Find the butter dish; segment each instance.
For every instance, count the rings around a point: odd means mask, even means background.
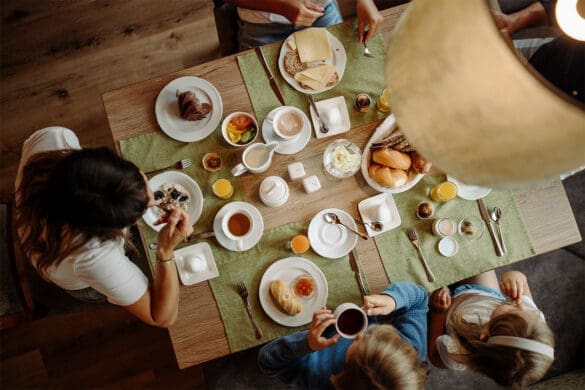
[[[311,121],[315,130],[316,138],[323,138],[343,133],[349,131],[351,127],[351,124],[344,96],[336,97],[315,102],[319,114],[326,124],[329,130],[327,133],[322,133],[319,129],[319,122],[312,108],[310,110]]]
[[[219,276],[219,274],[211,248],[207,242],[201,242],[196,244],[182,248],[178,250],[174,251],[176,265],[179,277],[183,285],[188,286]]]

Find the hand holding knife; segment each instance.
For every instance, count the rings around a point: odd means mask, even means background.
[[[269,79],[270,85],[274,93],[282,105],[286,105],[285,101],[273,75],[269,67],[268,66],[265,58],[261,48],[256,46],[255,50],[263,67],[265,72]]]

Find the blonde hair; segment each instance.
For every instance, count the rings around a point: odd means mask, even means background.
[[[336,389],[392,389],[396,388],[403,389],[423,389],[428,372],[428,367],[420,363],[418,354],[414,347],[404,340],[391,325],[372,325],[360,340],[354,353],[348,356],[343,371],[331,377],[332,382]]]
[[[469,355],[455,355],[453,359],[468,366],[472,370],[490,377],[500,385],[515,388],[524,388],[542,378],[553,363],[553,359],[540,353],[518,349],[513,347],[490,344],[480,339],[482,331],[482,326],[465,321],[460,314],[453,317],[453,327],[462,343],[469,352]],[[537,316],[523,316],[519,313],[506,313],[493,318],[486,324],[486,328],[488,337],[499,336],[511,336],[534,340],[545,344],[554,347],[554,334],[548,325]]]

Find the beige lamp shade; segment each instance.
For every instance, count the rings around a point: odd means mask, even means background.
[[[388,47],[386,75],[391,106],[402,131],[420,153],[442,171],[466,182],[499,188],[516,188],[547,180],[585,164],[585,109],[547,82],[520,58],[511,44],[499,32],[492,17],[486,0],[413,0],[397,24]]]

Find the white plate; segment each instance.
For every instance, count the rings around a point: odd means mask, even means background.
[[[315,132],[316,138],[323,138],[335,135],[349,131],[351,127],[351,124],[349,115],[344,96],[340,96],[319,101],[314,101],[320,116],[328,127],[329,131],[326,133],[321,133],[318,120],[312,107],[310,107],[310,111],[313,127]]]
[[[342,210],[332,208],[323,210],[316,214],[311,221],[308,228],[308,235],[312,249],[321,256],[328,258],[335,259],[340,258],[346,255],[353,249],[357,242],[357,235],[351,232],[346,228],[338,224],[330,224],[325,221],[324,214],[330,212],[337,214],[341,222],[357,230],[356,223],[349,214]]]
[[[256,207],[249,203],[240,201],[234,201],[223,206],[217,213],[214,219],[213,228],[217,241],[225,248],[232,251],[245,251],[250,249],[258,243],[262,236],[264,229],[264,225],[262,216],[260,212]],[[243,241],[243,247],[239,250],[237,247],[237,242],[229,238],[223,233],[222,226],[222,221],[227,212],[233,209],[243,209],[248,211],[251,215],[253,219],[252,224],[252,234]]]
[[[396,125],[394,114],[390,114],[376,130],[363,150],[361,168],[362,174],[368,185],[380,192],[393,193],[400,193],[408,190],[418,183],[424,176],[424,174],[416,174],[412,172],[409,172],[409,181],[404,186],[396,187],[387,187],[379,184],[371,178],[368,172],[368,166],[371,159],[371,153],[370,148],[373,143],[389,135]]]
[[[265,272],[260,282],[259,291],[260,302],[263,309],[269,317],[277,323],[284,326],[293,327],[304,325],[311,322],[314,312],[326,305],[328,294],[328,288],[327,281],[323,273],[315,264],[310,261],[300,257],[291,257],[275,261]],[[296,278],[304,274],[308,274],[315,280],[315,290],[313,294],[310,298],[300,299],[302,303],[302,310],[299,314],[292,316],[285,314],[274,301],[270,293],[270,285],[272,281],[279,279],[283,280],[288,287],[292,289],[292,284]]]
[[[447,176],[447,180],[453,182],[457,187],[457,196],[463,199],[470,200],[476,200],[484,197],[491,192],[491,188],[468,184],[458,180],[451,176]]]
[[[182,172],[172,171],[167,171],[152,177],[149,181],[149,185],[152,191],[154,192],[160,189],[165,183],[174,184],[178,184],[187,190],[191,198],[191,203],[190,203],[187,211],[191,224],[195,224],[201,215],[204,199],[199,186],[192,178]],[[155,225],[154,224],[158,219],[156,207],[150,207],[143,215],[143,219],[150,227],[156,231],[160,231],[165,224]]]
[[[302,150],[308,143],[311,137],[311,126],[309,120],[304,112],[293,106],[282,106],[274,109],[267,115],[262,125],[262,133],[265,143],[277,142],[279,145],[275,152],[279,154],[288,155],[294,154]],[[286,140],[278,136],[273,129],[273,119],[277,111],[285,107],[291,108],[297,111],[303,119],[303,126],[299,135],[295,138],[290,140]]]
[[[174,252],[177,269],[181,282],[186,286],[195,284],[219,276],[219,274],[212,251],[208,243],[202,242],[174,251]],[[200,257],[206,261],[206,268],[199,272],[192,272],[186,268],[185,262],[189,257],[193,257],[195,256]]]
[[[223,109],[221,97],[218,91],[212,84],[205,80],[197,77],[188,76],[174,79],[160,91],[155,104],[155,114],[160,128],[170,137],[176,140],[186,142],[191,142],[198,141],[205,138],[213,132],[217,127],[221,120]],[[175,94],[177,90],[184,92],[188,90],[194,92],[201,103],[209,103],[213,106],[211,112],[203,119],[196,121],[188,121],[181,118],[179,111],[178,100]]]
[[[333,54],[333,58],[330,63],[336,67],[339,78],[338,83],[322,90],[317,91],[310,88],[305,88],[301,87],[300,83],[294,79],[295,78],[286,72],[284,65],[284,58],[287,52],[290,51],[287,41],[294,40],[294,33],[288,36],[282,43],[278,61],[279,70],[282,76],[287,82],[291,86],[301,93],[314,94],[320,93],[334,88],[341,80],[343,76],[347,60],[346,52],[340,41],[332,34],[328,30],[328,34]],[[311,63],[312,64],[326,63],[329,61],[319,61]]]
[[[383,221],[383,229],[379,231],[374,231],[367,225],[364,226],[370,238],[400,226],[401,220],[399,213],[392,195],[388,193],[383,193],[363,200],[358,204],[358,208],[362,221],[366,223],[375,221],[374,208],[379,205],[385,205],[389,211],[390,217],[387,221]]]

